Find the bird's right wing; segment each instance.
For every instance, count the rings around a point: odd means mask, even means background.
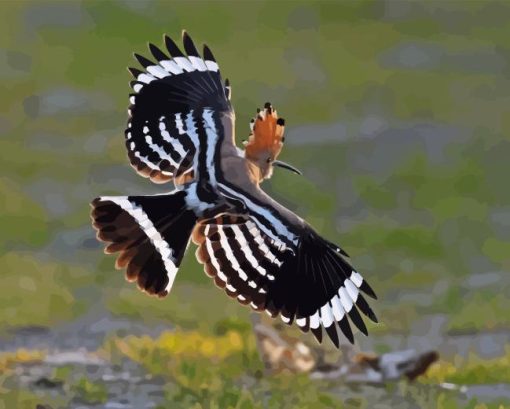
[[[204,46],[203,56],[200,55],[188,34],[183,31],[183,42],[186,56],[169,37],[165,36],[165,43],[171,58],[153,44],[148,45],[156,62],[135,54],[144,71],[133,68],[129,70],[136,79],[130,83],[135,93],[130,94],[129,119],[125,134],[129,160],[138,173],[157,183],[164,183],[173,179],[176,183],[183,183],[196,176],[199,165],[207,166],[204,160],[198,160],[200,150],[214,151],[215,146],[221,143],[225,137],[233,141],[234,114],[230,104],[230,87],[227,82],[223,84],[218,65],[208,47]]]
[[[253,217],[223,215],[196,226],[192,240],[199,246],[196,254],[198,261],[204,265],[205,272],[215,280],[216,285],[225,290],[227,294],[243,304],[249,304],[255,311],[265,311],[274,318],[280,314],[282,320],[289,325],[295,322],[302,331],[311,331],[320,343],[323,327],[335,345],[339,345],[337,326],[352,343],[353,337],[348,318],[366,335],[367,331],[358,309],[373,321],[377,322],[376,316],[361,293],[362,291],[375,299],[374,292],[362,277],[351,265],[345,253],[340,248],[321,237],[309,226],[304,230],[298,239],[295,246],[286,244],[272,237],[260,228]]]

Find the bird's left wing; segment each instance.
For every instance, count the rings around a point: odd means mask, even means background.
[[[209,48],[205,46],[201,57],[189,35],[183,31],[184,54],[170,37],[165,36],[165,44],[170,57],[153,44],[148,44],[155,61],[136,54],[134,55],[144,69],[129,68],[135,80],[130,83],[134,93],[130,94],[129,118],[125,136],[129,160],[138,173],[157,183],[164,183],[173,179],[176,183],[182,183],[196,177],[199,165],[203,166],[202,171],[207,172],[205,160],[199,160],[200,151],[206,152],[207,147],[211,151],[226,138],[233,142],[234,114],[230,104],[230,88],[228,81],[223,85],[218,65]]]
[[[377,319],[361,292],[375,298],[375,294],[369,285],[351,265],[346,254],[337,246],[322,238],[309,225],[304,229],[294,244],[278,239],[264,231],[253,216],[238,216],[222,215],[196,226],[192,240],[199,246],[196,253],[198,261],[204,265],[205,272],[215,280],[216,285],[225,290],[228,295],[243,304],[249,304],[255,311],[265,311],[273,317],[280,315],[283,322],[289,325],[295,322],[302,331],[311,331],[318,340],[322,342],[322,327],[335,345],[339,345],[337,326],[352,343],[353,336],[349,320],[366,335],[368,331],[357,309],[376,323]]]

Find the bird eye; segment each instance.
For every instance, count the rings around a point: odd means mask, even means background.
[[[267,158],[266,162],[269,163],[272,161],[271,157]]]

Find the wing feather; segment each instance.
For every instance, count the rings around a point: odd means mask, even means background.
[[[278,241],[264,233],[251,218],[234,224],[228,224],[223,220],[215,219],[209,222],[208,228],[199,230],[204,237],[194,241],[199,244],[197,259],[206,266],[214,258],[215,275],[221,275],[225,283],[231,287],[230,295],[236,297],[242,304],[250,304],[252,308],[258,311],[264,310],[273,317],[280,315],[283,322],[289,325],[295,323],[304,332],[311,331],[320,343],[323,338],[323,329],[335,346],[339,346],[338,330],[340,330],[351,343],[354,339],[349,320],[363,333],[367,335],[367,329],[358,309],[371,320],[377,322],[377,318],[361,294],[364,280],[359,273],[355,271],[337,246],[320,237],[308,226],[299,238],[295,247],[281,246]],[[206,243],[215,243],[211,247]]]
[[[163,183],[173,180],[177,185],[190,181],[197,172],[195,158],[204,143],[215,144],[222,140],[223,134],[203,139],[196,137],[201,132],[205,132],[205,120],[219,122],[222,115],[230,113],[232,109],[224,88],[217,63],[209,49],[201,56],[188,33],[183,32],[184,54],[170,37],[165,36],[165,45],[172,57],[170,58],[154,44],[149,44],[149,49],[156,62],[138,54],[133,54],[144,70],[133,68],[129,69],[135,80],[130,83],[135,93],[130,95],[129,118],[125,136],[129,160],[138,173],[156,183]],[[214,127],[214,132],[224,132],[224,129]],[[184,178],[179,177],[186,174]]]

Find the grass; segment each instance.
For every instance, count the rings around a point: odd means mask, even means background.
[[[73,291],[89,283],[94,279],[89,272],[81,267],[66,265],[62,263],[40,261],[28,253],[19,252],[0,255],[0,263],[5,269],[2,276],[3,288],[10,290],[4,292],[0,300],[0,331],[27,326],[50,326],[60,322],[74,318],[85,310],[88,305],[85,301],[76,299]]]
[[[44,359],[46,352],[39,350],[19,349],[13,352],[0,352],[0,409],[20,408],[21,409],[34,409],[37,404],[51,404],[54,408],[62,407],[68,403],[68,400],[60,396],[42,396],[41,392],[26,388],[13,387],[16,368],[20,365],[38,364]]]
[[[449,319],[449,330],[452,332],[461,332],[478,331],[481,329],[492,331],[497,330],[504,330],[510,327],[510,319],[506,313],[507,309],[507,299],[502,293],[495,295],[490,291],[481,291],[463,297],[461,303],[459,303],[451,311]],[[480,325],[483,319],[484,324]]]
[[[108,352],[115,354],[122,353],[131,359],[144,365],[152,374],[165,376],[176,386],[168,391],[173,402],[180,407],[193,407],[197,404],[207,404],[211,407],[244,407],[245,402],[254,401],[249,391],[239,394],[241,377],[254,377],[257,372],[259,377],[262,369],[258,357],[253,337],[230,330],[223,335],[216,335],[205,336],[197,332],[188,332],[177,331],[169,333],[165,333],[155,340],[148,337],[130,337],[123,339],[114,339],[108,346]],[[202,364],[208,361],[208,365]]]
[[[89,404],[94,405],[103,404],[107,402],[108,396],[108,391],[106,387],[103,383],[93,382],[85,377],[81,377],[72,387],[72,392],[76,400]]]
[[[83,376],[73,380],[71,374],[75,368],[69,365],[56,367],[53,371],[51,379],[63,385],[62,389],[50,394],[30,384],[20,385],[16,376],[21,366],[41,365],[46,355],[46,351],[26,349],[19,349],[13,352],[0,352],[0,392],[1,396],[0,403],[0,408],[26,408],[34,409],[37,404],[48,405],[53,408],[59,408],[68,407],[71,401],[94,405],[106,403],[108,392],[106,386],[102,383],[94,382]]]
[[[46,409],[47,407],[54,408],[61,408],[68,407],[69,399],[58,396],[54,397],[48,396],[43,396],[39,393],[24,389],[6,390],[8,389],[2,391],[2,398],[0,401],[0,409],[8,409],[12,408],[23,409],[33,409],[41,405],[49,405],[47,406],[41,406]],[[0,388],[2,388],[1,384]]]
[[[4,250],[10,246],[18,245],[22,244],[33,248],[45,244],[49,238],[47,223],[48,218],[44,209],[37,203],[26,195],[19,186],[3,176],[0,180],[0,223],[2,226],[0,233],[0,251]]]
[[[284,373],[276,375],[262,374],[262,365],[258,359],[253,335],[248,332],[229,330],[221,335],[209,335],[196,331],[176,331],[164,333],[159,338],[141,337],[112,338],[104,347],[104,352],[113,359],[120,354],[142,364],[151,374],[163,377],[168,380],[166,384],[167,397],[176,407],[211,408],[304,408],[312,406],[322,408],[338,407],[343,408],[358,408],[373,407],[375,396],[380,395],[380,403],[395,405],[398,400],[392,401],[399,395],[404,403],[417,405],[421,408],[479,408],[506,407],[495,403],[486,406],[477,400],[466,402],[454,395],[433,386],[446,381],[460,385],[510,382],[508,354],[493,360],[484,360],[474,354],[464,359],[457,357],[454,362],[442,361],[433,365],[427,376],[414,385],[403,383],[378,390],[375,395],[365,390],[366,386],[360,386],[362,394],[347,390],[340,392],[338,383],[312,381],[305,375],[295,375]],[[202,365],[205,360],[209,365]],[[342,399],[337,395],[342,392]]]
[[[510,383],[510,351],[507,347],[506,353],[498,358],[490,359],[484,359],[474,354],[464,357],[457,356],[451,361],[441,360],[433,365],[427,373],[425,377],[426,382],[437,384],[437,383],[448,382],[460,385]]]
[[[160,323],[176,326],[187,329],[204,329],[213,327],[227,318],[233,321],[247,322],[249,310],[234,303],[219,289],[212,282],[206,285],[186,283],[176,283],[173,294],[165,299],[159,299],[155,297],[150,297],[142,293],[133,285],[122,283],[122,290],[114,287],[110,291],[118,293],[108,298],[108,308],[115,314],[141,320],[147,323]]]
[[[285,375],[272,377],[262,376],[263,369],[256,350],[255,341],[250,333],[229,330],[224,335],[205,335],[195,331],[189,332],[177,331],[164,334],[156,339],[145,337],[130,337],[122,339],[113,339],[107,346],[108,352],[116,354],[121,353],[144,365],[150,373],[163,376],[171,382],[168,388],[168,398],[178,407],[211,408],[274,408],[289,407],[304,408],[310,405],[320,408],[343,407],[341,400],[322,390],[321,386],[312,382],[305,376]],[[204,360],[210,364],[203,365]],[[292,389],[295,393],[289,394]]]
[[[178,330],[164,333],[157,338],[128,336],[123,338],[115,337],[109,339],[98,353],[114,362],[126,357],[142,365],[151,376],[163,377],[166,400],[178,408],[306,408],[312,406],[320,408],[360,408],[373,407],[376,403],[390,407],[397,405],[414,405],[421,408],[509,408],[496,399],[484,403],[475,399],[466,401],[454,393],[441,390],[434,385],[445,382],[461,385],[473,385],[510,382],[509,361],[510,357],[509,350],[501,357],[488,360],[472,354],[465,358],[457,357],[452,361],[442,360],[432,366],[428,373],[416,384],[401,383],[373,389],[367,385],[352,389],[335,382],[312,381],[305,375],[293,375],[285,372],[277,375],[263,374],[262,364],[259,360],[253,335],[248,329],[229,329],[217,334]],[[0,387],[4,389],[3,404],[24,408],[37,403],[48,403],[57,408],[71,401],[93,404],[106,403],[108,395],[108,386],[81,376],[68,385],[71,367],[56,368],[55,378],[65,378],[64,393],[50,397],[21,388],[13,390],[10,385],[12,371],[17,365],[40,362],[44,355],[43,351],[20,350],[0,356],[0,365],[2,372]]]
[[[45,351],[23,349],[19,349],[13,352],[0,352],[0,369],[3,374],[7,373],[14,365],[32,363],[39,363],[44,359],[45,355]]]

